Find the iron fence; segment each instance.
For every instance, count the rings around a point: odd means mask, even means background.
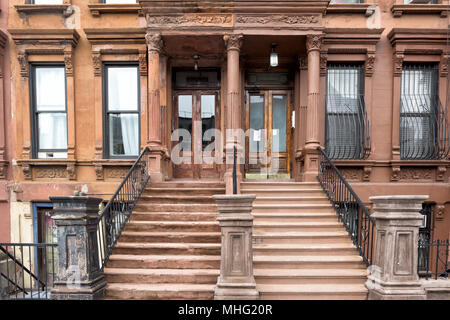
[[[449,257],[450,251],[450,240],[441,240],[429,241],[419,238],[418,247],[418,272],[419,276],[427,279],[432,278],[436,279],[441,278],[449,279],[450,269]]]
[[[58,263],[58,259],[57,244],[41,243],[0,243],[0,299],[50,299],[50,291],[53,286],[54,280],[57,273]]]
[[[343,222],[345,227],[363,260],[368,266],[372,264],[373,251],[374,247],[374,243],[375,221],[370,215],[369,211],[359,198],[343,176],[321,147],[318,147],[319,153],[319,165],[318,180],[333,206],[338,215],[339,220]]]
[[[126,175],[114,194],[101,212],[98,221],[97,237],[99,248],[99,258],[101,269],[105,266],[114,247],[133,210],[146,186],[150,176],[148,170],[148,160],[149,148],[146,147],[135,162]]]

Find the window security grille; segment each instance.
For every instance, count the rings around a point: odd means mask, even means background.
[[[329,63],[327,69],[326,121],[326,153],[332,159],[363,159],[368,157],[370,148],[369,122],[365,108],[364,97],[364,85],[363,81],[364,73],[362,64],[343,64]]]
[[[446,111],[441,104],[438,95],[438,64],[420,64],[410,63],[403,66],[401,85],[400,136],[400,153],[401,159],[408,160],[415,160],[438,159],[444,158],[448,153],[448,124],[446,115]]]

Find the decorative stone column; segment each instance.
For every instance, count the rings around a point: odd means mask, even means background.
[[[369,290],[369,299],[397,300],[398,299],[425,299],[425,293],[420,283],[417,270],[418,258],[418,233],[424,217],[418,212],[422,209],[422,204],[429,196],[379,196],[370,198],[374,205],[374,214],[372,215],[376,223],[376,233],[374,253],[374,262],[372,267],[371,274],[368,278],[366,285]]]
[[[146,33],[146,39],[148,50],[148,132],[148,139],[147,144],[150,148],[149,157],[149,170],[151,174],[151,181],[163,181],[163,174],[162,170],[163,166],[163,157],[165,153],[161,140],[161,114],[160,91],[160,54],[163,48],[163,41],[160,33]]]
[[[306,45],[308,56],[308,91],[307,114],[306,140],[304,152],[304,164],[305,168],[304,177],[304,181],[316,181],[316,177],[318,172],[318,154],[317,147],[320,146],[319,136],[320,122],[319,118],[320,110],[319,111],[320,103],[320,51],[323,35],[319,34],[307,35]]]
[[[73,196],[71,197],[50,197],[55,213],[53,217],[58,231],[58,270],[56,279],[54,283],[54,287],[51,292],[51,299],[58,300],[90,300],[103,298],[106,285],[103,274],[100,268],[97,235],[97,231],[99,211],[99,205],[102,199],[82,196]]]
[[[233,194],[233,180],[232,176],[233,168],[233,149],[235,145],[236,147],[238,155],[236,159],[240,159],[239,155],[242,153],[243,147],[238,139],[233,138],[237,131],[237,129],[241,129],[240,121],[241,113],[241,105],[240,101],[241,91],[240,85],[241,83],[240,79],[239,56],[243,40],[243,35],[225,35],[224,39],[227,50],[227,96],[226,105],[227,109],[226,116],[226,143],[225,147],[226,157],[226,171],[224,175],[224,178],[226,186],[226,194]],[[237,166],[237,192],[240,193],[240,183],[242,180],[242,176],[240,166]]]
[[[214,299],[218,300],[255,299],[259,299],[259,293],[256,289],[256,285],[253,273],[252,229],[253,224],[252,205],[256,195],[214,195],[213,197],[217,203],[219,214],[217,219],[220,223],[222,235],[220,273],[215,290]]]

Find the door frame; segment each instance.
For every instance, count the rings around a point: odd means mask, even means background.
[[[250,133],[250,97],[252,95],[264,96],[264,127],[265,131],[264,142],[265,140],[264,152],[267,152],[267,155],[271,160],[273,155],[272,151],[273,139],[273,95],[286,95],[286,151],[277,154],[280,155],[281,153],[286,160],[286,173],[291,175],[291,133],[292,127],[293,93],[292,89],[273,89],[267,88],[255,89],[251,89],[246,89],[245,94],[245,130]],[[247,174],[249,170],[250,152],[250,134],[245,136],[245,174]],[[265,165],[265,174],[267,178],[270,178],[271,173],[269,171],[270,164]],[[279,155],[278,158],[282,158]]]

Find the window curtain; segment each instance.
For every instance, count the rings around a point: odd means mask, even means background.
[[[138,117],[136,113],[138,110],[138,82],[137,67],[110,67],[108,70],[108,105],[109,111],[122,111],[120,117],[122,140],[125,155],[139,155],[139,129]],[[130,111],[135,113],[128,113],[125,111]]]

